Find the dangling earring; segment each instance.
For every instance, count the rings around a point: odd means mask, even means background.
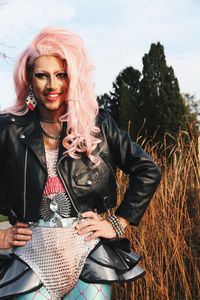
[[[32,111],[34,110],[37,104],[37,101],[33,92],[33,88],[30,84],[29,91],[29,93],[27,97],[26,102],[28,109]]]

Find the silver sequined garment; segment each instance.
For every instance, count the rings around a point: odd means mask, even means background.
[[[75,226],[76,222],[81,221],[76,218],[69,218],[71,204],[69,198],[63,192],[55,194],[56,193],[47,194],[42,201],[41,210],[42,219],[36,224],[31,224],[32,238],[24,247],[19,247],[14,250],[15,254],[25,261],[38,276],[43,284],[51,295],[52,299],[59,300],[75,286],[83,267],[86,259],[89,253],[94,247],[98,243],[98,239],[88,242],[84,240],[85,236],[78,235]],[[46,151],[47,166],[49,178],[56,178],[56,164],[58,153],[58,151]]]
[[[58,155],[59,150],[58,148],[54,150],[46,149],[45,148],[45,153],[47,165],[48,176],[51,177],[53,177],[57,175],[56,172],[56,167]]]
[[[89,253],[99,241],[97,239],[89,242],[84,242],[84,236],[79,235],[73,226],[66,228],[31,227],[32,233],[32,240],[27,243],[26,246],[17,248],[15,252],[21,259],[25,261],[38,276],[54,300],[60,300],[65,295],[70,292],[75,285],[83,268],[85,261]]]

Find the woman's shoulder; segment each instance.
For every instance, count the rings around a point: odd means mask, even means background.
[[[117,125],[112,117],[109,112],[104,109],[100,108],[97,120],[97,125],[100,129],[105,131],[105,132],[109,131],[110,132],[115,131],[119,129]]]
[[[0,116],[0,128],[8,128],[11,126],[9,125],[14,125],[25,126],[26,124],[31,122],[35,120],[36,117],[34,113],[29,111],[22,115],[17,115],[10,113],[1,113]]]
[[[107,123],[107,124],[113,121],[113,120],[109,112],[102,108],[101,109],[100,107],[99,112],[97,117],[98,123],[102,124]]]
[[[100,119],[104,119],[108,117],[109,115],[108,111],[107,111],[104,109],[103,108],[99,108],[98,118]]]
[[[1,128],[6,127],[11,123],[12,123],[13,117],[13,115],[9,113],[2,113],[4,114],[0,114],[0,124]]]

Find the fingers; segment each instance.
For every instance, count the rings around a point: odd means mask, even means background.
[[[78,229],[78,234],[81,235],[86,235],[85,240],[85,241],[89,241],[99,237],[101,236],[101,230],[100,221],[98,222],[96,222],[90,219],[83,221],[76,226],[77,231]]]
[[[99,237],[109,238],[113,238],[116,237],[116,233],[113,229],[111,223],[106,220],[100,220],[99,216],[96,213],[89,211],[82,214],[83,218],[85,218],[85,219],[80,221],[76,226],[76,228],[78,232],[78,234],[83,235],[88,235],[85,237],[85,241],[89,241]]]
[[[106,220],[102,220],[101,222],[100,220],[96,227],[93,227],[93,229],[87,237],[85,237],[85,241],[90,241],[96,238],[102,237],[105,238],[111,239],[116,237],[116,233],[113,228],[111,224]],[[92,228],[92,226],[89,227]]]
[[[89,235],[90,236],[85,237],[85,241],[90,241],[95,239],[101,237],[101,231],[96,231],[94,232]]]
[[[18,227],[14,226],[13,229],[13,234],[19,235],[30,236],[32,235],[32,231],[28,228],[23,228],[16,226]]]
[[[84,219],[79,222],[76,226],[77,229],[81,230],[87,227],[92,226],[97,224],[99,220],[97,221],[92,219],[86,218],[88,219]]]
[[[26,223],[19,222],[15,224],[14,227],[17,228],[27,228],[30,226],[28,225],[30,224]]]
[[[86,226],[88,227],[79,228],[78,226],[77,230],[78,228],[78,234],[83,235],[96,231],[97,231],[101,228],[98,227],[101,227],[97,225],[99,224],[93,224],[95,225]]]
[[[26,245],[26,241],[17,241],[15,240],[10,243],[11,247],[21,247]]]
[[[26,223],[22,223],[18,222],[16,225],[11,228],[10,229],[10,234],[8,238],[9,240],[9,242],[12,247],[17,246],[23,246],[25,245],[27,241],[31,240],[32,236],[32,231],[28,228],[29,226],[30,225]]]
[[[100,220],[99,216],[97,215],[99,214],[97,214],[92,211],[89,211],[82,213],[82,217],[85,218],[89,218],[95,220]]]
[[[15,226],[9,228],[1,231],[0,234],[0,249],[9,249],[16,246],[24,246],[32,237],[32,231],[28,228],[30,224],[18,222]]]
[[[26,235],[15,233],[17,234],[13,234],[13,240],[18,241],[27,241],[31,239],[31,235]]]

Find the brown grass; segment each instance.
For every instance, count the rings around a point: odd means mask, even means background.
[[[138,228],[131,228],[127,230],[127,236],[131,240],[134,251],[142,255],[143,259],[140,264],[147,272],[144,277],[132,283],[124,284],[114,284],[112,300],[200,300],[200,192],[200,163],[198,155],[198,150],[197,139],[191,139],[187,133],[181,132],[176,141],[176,145],[169,147],[165,141],[161,148],[155,145],[150,142],[145,145],[146,150],[151,156],[160,166],[162,170],[162,179],[159,187]],[[120,203],[126,183],[126,176],[119,170],[118,178],[121,189],[119,193],[119,203]],[[173,137],[166,136],[166,140]]]

